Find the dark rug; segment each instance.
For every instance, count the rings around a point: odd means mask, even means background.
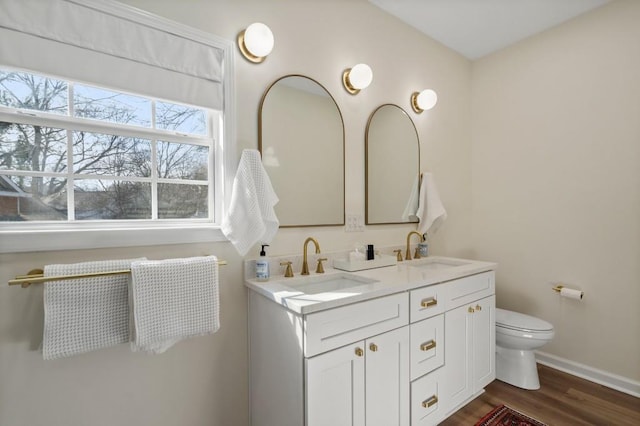
[[[546,426],[545,424],[519,412],[505,405],[500,405],[491,411],[475,424],[475,426]]]

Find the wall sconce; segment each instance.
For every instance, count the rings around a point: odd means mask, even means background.
[[[343,72],[342,78],[344,87],[349,93],[354,95],[358,93],[363,89],[367,87],[371,84],[373,76],[371,68],[365,64],[356,64],[353,68],[347,69]]]
[[[436,105],[437,101],[437,95],[435,91],[430,89],[427,89],[420,92],[414,92],[411,96],[411,105],[413,109],[416,113],[420,113],[424,111],[432,108]]]
[[[271,52],[274,46],[274,37],[269,27],[261,23],[254,23],[238,34],[237,40],[239,49],[244,57],[252,63],[262,63]]]

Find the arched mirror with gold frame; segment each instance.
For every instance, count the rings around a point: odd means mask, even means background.
[[[365,219],[366,225],[383,224],[393,224],[417,222],[415,215],[419,184],[420,148],[417,130],[409,115],[399,106],[392,104],[384,104],[375,109],[368,119],[365,135]]]
[[[274,208],[281,227],[334,226],[344,225],[345,219],[344,122],[340,111],[333,97],[320,83],[308,77],[300,75],[286,75],[273,82],[262,97],[259,112],[259,149],[262,155],[262,161],[280,201]]]

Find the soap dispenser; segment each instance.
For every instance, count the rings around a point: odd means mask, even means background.
[[[261,282],[268,281],[270,276],[269,265],[269,259],[270,258],[266,257],[265,247],[270,245],[265,244],[261,246],[260,256],[256,263],[256,280]]]

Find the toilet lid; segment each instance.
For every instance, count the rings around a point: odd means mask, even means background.
[[[553,331],[553,325],[541,319],[520,313],[498,308],[496,310],[496,326],[517,330],[534,331]]]

